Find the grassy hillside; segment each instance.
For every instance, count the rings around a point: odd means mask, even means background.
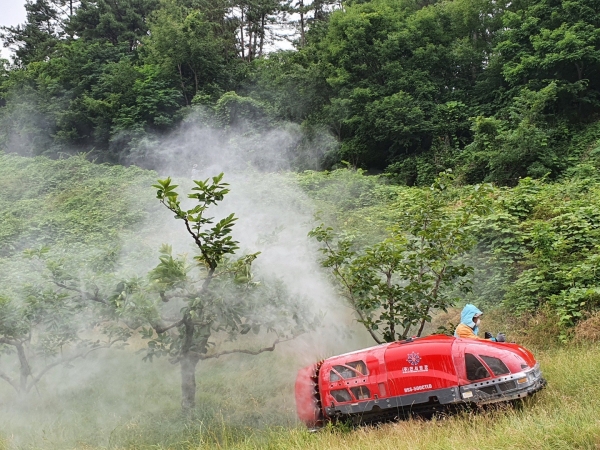
[[[354,429],[334,426],[312,434],[294,420],[294,403],[289,396],[294,374],[285,372],[286,358],[274,355],[263,355],[257,359],[243,358],[235,363],[218,361],[199,371],[200,407],[196,420],[182,420],[172,397],[177,394],[178,378],[172,367],[164,362],[151,366],[141,366],[123,355],[101,360],[103,369],[88,378],[86,385],[78,388],[60,388],[55,395],[44,394],[34,405],[7,405],[5,391],[2,395],[0,449],[162,449],[295,449],[486,449],[593,449],[600,445],[600,350],[595,347],[569,347],[536,353],[548,382],[548,387],[520,407],[509,407],[439,418],[430,421],[412,420]]]
[[[58,261],[66,261],[69,269],[73,271],[105,272],[117,269],[125,253],[132,253],[133,249],[125,251],[132,244],[137,252],[149,252],[142,241],[133,239],[140,227],[150,229],[152,224],[149,218],[157,214],[158,208],[153,199],[153,192],[149,187],[156,178],[156,173],[131,167],[92,164],[83,156],[51,161],[46,158],[25,158],[12,155],[0,155],[0,189],[2,193],[0,200],[0,261],[4,269],[0,275],[0,287],[4,296],[24,285],[38,281],[39,269],[23,256],[26,249],[44,250],[49,258]]]
[[[385,237],[387,227],[409,207],[422,188],[397,187],[352,170],[284,176],[254,174],[241,180],[238,173],[231,203],[225,205],[241,215],[239,232],[246,247],[262,251],[266,267],[277,267],[282,280],[318,300],[328,324],[314,333],[256,357],[227,357],[202,364],[198,371],[198,410],[191,420],[179,415],[179,370],[164,359],[144,364],[137,352],[145,343],[136,339],[124,350],[93,354],[69,367],[57,367],[27,396],[19,399],[8,384],[0,380],[0,449],[338,449],[399,449],[598,448],[600,444],[600,350],[588,343],[599,337],[597,251],[600,246],[600,182],[594,173],[581,166],[570,179],[555,184],[525,179],[515,189],[491,189],[489,212],[470,224],[470,232],[478,243],[464,261],[476,266],[472,293],[463,299],[480,303],[486,311],[486,328],[507,331],[508,337],[532,348],[550,385],[520,408],[507,408],[422,421],[416,420],[355,429],[334,426],[312,434],[296,421],[292,387],[297,369],[319,358],[373,344],[346,310],[336,303],[330,286],[318,269],[316,245],[305,237],[308,230],[315,225],[312,214],[353,238],[357,248]],[[157,205],[151,185],[157,174],[139,169],[91,164],[81,157],[57,161],[0,156],[1,220],[0,231],[0,297],[17,296],[28,283],[44,283],[43,273],[24,256],[24,249],[47,247],[51,258],[65,260],[72,269],[98,274],[127,272],[141,274],[156,261],[156,251],[161,242],[176,242],[181,230],[164,226],[174,220]],[[463,187],[450,185],[452,209],[464,199]],[[435,318],[433,328],[455,321],[456,310]],[[15,357],[0,347],[0,370]],[[186,188],[189,180],[179,180]]]
[[[123,230],[128,229],[145,218],[153,195],[148,186],[157,178],[153,172],[131,167],[92,164],[83,156],[51,161],[46,158],[24,158],[12,155],[0,155],[0,187],[2,194],[0,201],[0,211],[3,226],[0,232],[0,248],[3,256],[8,256],[23,249],[23,245],[36,245],[62,243],[72,244],[77,243],[104,244],[115,239]]]

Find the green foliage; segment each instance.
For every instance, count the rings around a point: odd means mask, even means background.
[[[387,0],[346,2],[342,8],[326,0],[312,2],[268,0],[229,3],[223,0],[168,0],[80,1],[69,15],[64,12],[64,0],[30,0],[26,24],[3,29],[4,39],[18,48],[14,65],[4,65],[0,82],[0,149],[27,155],[55,155],[76,150],[92,152],[102,161],[159,165],[160,161],[148,157],[147,149],[165,133],[176,129],[184,117],[201,117],[200,125],[218,128],[246,160],[262,167],[263,134],[286,132],[297,139],[282,151],[276,166],[298,169],[335,169],[346,162],[357,168],[387,173],[391,182],[410,186],[431,184],[439,172],[451,168],[466,183],[492,182],[513,187],[524,177],[556,179],[592,156],[598,140],[599,85],[597,79],[600,44],[597,0],[581,4],[543,0],[512,2],[469,0],[423,2]],[[274,51],[270,37],[293,25],[298,29],[297,50]]]
[[[427,188],[411,188],[385,185],[382,177],[369,177],[359,171],[342,170],[329,173],[305,173],[300,178],[300,184],[312,198],[318,201],[319,215],[333,225],[337,232],[322,226],[312,231],[315,237],[329,243],[325,260],[330,268],[339,272],[335,278],[346,280],[341,293],[358,303],[365,296],[365,311],[371,313],[367,305],[383,305],[384,292],[391,293],[391,289],[404,289],[410,277],[409,263],[402,259],[412,236],[419,236],[419,224],[427,219],[427,213],[439,218],[425,236],[432,241],[462,246],[463,250],[454,252],[448,261],[457,267],[472,268],[467,291],[461,292],[458,284],[446,291],[449,299],[463,303],[470,302],[486,309],[494,309],[503,305],[510,314],[527,317],[538,314],[554,316],[560,327],[560,339],[570,339],[573,327],[600,309],[597,253],[600,242],[597,212],[600,187],[595,169],[583,164],[575,171],[573,179],[553,182],[524,178],[513,188],[494,188],[487,186],[475,196],[470,185],[462,187],[446,183],[447,189],[437,196]],[[444,263],[446,255],[433,253],[419,255],[424,261]],[[481,210],[473,209],[468,203],[479,196],[485,208]],[[388,285],[385,281],[391,267],[399,276]],[[455,225],[464,241],[452,241],[453,229]],[[471,212],[462,224],[459,220],[463,207]],[[417,296],[424,301],[428,294],[424,291]],[[378,312],[371,321],[382,320]],[[438,227],[439,235],[432,233]]]
[[[227,260],[227,255],[234,254],[239,245],[231,238],[232,227],[237,219],[232,214],[215,223],[213,218],[206,217],[205,213],[210,206],[219,203],[229,191],[226,187],[228,183],[222,183],[223,173],[209,180],[194,181],[195,185],[188,197],[197,201],[198,205],[188,210],[182,210],[175,188],[170,179],[161,180],[154,186],[158,189],[157,198],[174,213],[176,219],[183,220],[187,231],[191,236],[200,254],[195,257],[196,267],[203,275],[197,280],[193,279],[190,269],[182,259],[173,259],[170,246],[162,246],[160,263],[150,274],[150,278],[165,302],[170,290],[173,295],[185,298],[189,305],[182,310],[185,322],[187,317],[194,318],[197,327],[205,332],[212,328],[216,331],[226,331],[233,337],[237,331],[245,335],[249,329],[258,330],[262,325],[282,338],[286,336],[284,329],[288,325],[283,310],[279,324],[267,315],[261,317],[260,306],[269,308],[269,303],[281,298],[282,292],[277,293],[274,297],[268,295],[262,284],[254,280],[250,268],[258,253],[246,255],[235,260]],[[195,351],[204,355],[208,349],[208,336],[200,335],[201,344]],[[270,294],[274,294],[281,288],[275,288]],[[176,292],[183,288],[187,293]],[[258,297],[263,297],[262,302],[258,301]]]
[[[314,314],[306,310],[300,298],[291,299],[281,281],[256,280],[251,269],[258,252],[232,258],[239,245],[230,235],[236,219],[232,214],[217,221],[207,215],[208,210],[222,201],[229,190],[221,175],[205,181],[195,181],[188,197],[196,206],[183,209],[175,186],[169,178],[155,185],[159,200],[172,211],[191,237],[196,250],[191,261],[184,255],[175,256],[168,245],[161,246],[159,263],[154,269],[146,268],[144,260],[149,255],[145,241],[153,242],[152,233],[165,233],[160,213],[151,206],[148,185],[153,173],[136,169],[93,164],[81,156],[58,161],[5,156],[1,159],[4,199],[2,213],[15,228],[4,230],[2,259],[0,333],[2,351],[13,351],[3,356],[0,374],[20,392],[28,392],[47,370],[86,355],[90,351],[124,342],[137,332],[147,341],[146,359],[167,355],[171,362],[182,364],[182,375],[193,378],[197,362],[232,353],[256,354],[273,351],[278,343],[297,337],[315,324]],[[184,407],[192,408],[196,393],[190,396],[187,384]],[[241,338],[246,345],[241,348],[232,348],[228,343]],[[17,376],[10,373],[14,366]]]
[[[139,169],[93,164],[84,155],[55,161],[40,157],[33,159],[7,155],[0,155],[0,187],[3,193],[0,209],[3,225],[0,235],[0,259],[3,269],[0,279],[2,303],[0,315],[0,336],[3,354],[0,369],[4,379],[20,393],[25,394],[38,386],[51,371],[85,357],[91,351],[119,344],[128,339],[132,331],[122,327],[116,327],[105,321],[113,318],[112,309],[100,301],[97,288],[107,282],[103,277],[117,268],[123,248],[128,244],[131,251],[139,251],[139,244],[130,233],[136,224],[144,222],[151,207],[151,195],[143,196],[153,175]],[[92,295],[88,297],[84,291],[89,288]]]
[[[0,155],[0,185],[3,195],[0,205],[4,225],[0,234],[1,256],[7,257],[17,254],[27,248],[38,248],[44,245],[76,246],[95,245],[99,248],[113,245],[113,253],[121,243],[120,233],[131,228],[133,224],[146,218],[152,196],[144,197],[141,193],[152,178],[151,173],[135,168],[94,164],[88,161],[85,155],[54,161],[42,157],[31,159],[8,155]],[[135,195],[142,199],[133,208],[131,201]]]
[[[421,174],[424,183],[429,184],[438,172],[452,164],[452,154],[464,144],[469,134],[468,116],[473,114],[474,102],[469,98],[477,78],[482,72],[481,57],[492,48],[489,39],[470,39],[483,31],[493,34],[500,23],[486,2],[441,2],[422,8],[414,3],[378,1],[353,3],[332,15],[326,35],[306,53],[317,51],[323,77],[330,86],[329,103],[324,103],[322,115],[341,142],[339,158],[358,166],[378,168],[432,151],[444,157],[437,158],[429,178]]]
[[[321,73],[322,69],[317,63],[315,54],[302,51],[281,51],[271,55],[267,58],[254,60],[251,85],[246,88],[252,96],[269,104],[276,112],[277,118],[288,121],[300,122],[308,118],[322,107],[327,98],[330,88],[323,78]]]
[[[476,186],[465,195],[462,206],[451,205],[452,196],[448,191],[452,183],[451,173],[441,173],[429,190],[422,190],[415,193],[412,204],[405,210],[397,223],[390,229],[389,237],[382,241],[364,248],[357,248],[351,239],[336,236],[331,228],[317,227],[308,234],[324,244],[322,251],[325,255],[322,265],[331,269],[340,286],[341,291],[356,312],[360,321],[368,330],[377,342],[390,342],[407,338],[412,328],[416,326],[416,334],[420,337],[426,322],[430,321],[435,310],[445,311],[459,300],[452,293],[470,291],[468,277],[474,269],[458,261],[475,243],[465,228],[474,216],[486,212],[490,189],[484,186]]]
[[[171,185],[171,179],[161,180],[153,187],[158,188],[157,197],[165,206],[176,214],[175,218],[184,221],[189,232],[192,236],[196,245],[201,252],[201,256],[196,257],[197,261],[203,264],[210,270],[214,271],[226,255],[232,254],[238,249],[237,242],[232,240],[231,233],[234,223],[237,219],[231,214],[218,222],[211,228],[207,230],[207,226],[213,224],[213,218],[208,218],[203,215],[210,205],[215,205],[222,200],[229,191],[227,183],[221,183],[223,173],[213,178],[211,184],[208,180],[202,181],[193,181],[196,185],[191,191],[197,191],[187,196],[198,201],[198,205],[190,210],[181,210],[178,194],[174,190],[178,185]]]
[[[451,167],[469,183],[491,181],[514,186],[522,176],[540,178],[550,174],[554,179],[578,160],[574,136],[596,119],[598,86],[593,76],[600,42],[596,32],[598,17],[591,6],[573,6],[536,1],[499,4],[492,2],[437,2],[425,6],[408,2],[352,2],[333,14],[324,34],[315,42],[300,50],[303,57],[295,57],[293,64],[302,63],[302,72],[314,74],[313,88],[319,86],[321,98],[305,89],[316,110],[306,121],[326,123],[340,142],[338,153],[327,161],[329,165],[344,159],[356,167],[387,170],[397,182],[409,185],[429,185],[441,170]],[[296,77],[279,68],[276,83]]]
[[[596,291],[598,285],[596,254],[599,242],[597,209],[598,195],[598,183],[591,179],[576,179],[562,183],[548,184],[524,178],[515,189],[498,192],[495,202],[495,214],[474,225],[479,243],[477,258],[479,268],[479,290],[477,294],[481,302],[503,302],[516,313],[531,313],[542,309],[551,311],[557,315],[563,330],[562,338],[566,339],[572,326],[600,307]]]
[[[221,96],[215,105],[215,115],[218,121],[224,128],[235,127],[241,132],[255,132],[267,129],[271,124],[269,120],[268,106],[256,100],[249,97],[242,97],[233,92],[227,92]]]
[[[365,171],[358,169],[357,171],[341,169],[329,172],[324,172],[306,171],[299,178],[299,184],[311,197],[314,200],[334,205],[334,207],[343,211],[348,211],[373,204],[374,200],[372,194],[379,184],[379,180],[375,177],[366,176]]]
[[[230,36],[218,36],[212,23],[200,12],[177,2],[161,2],[148,0],[141,2],[82,2],[65,25],[67,32],[52,45],[52,57],[21,61],[26,67],[10,70],[6,78],[0,81],[0,149],[27,155],[45,154],[54,156],[62,152],[72,152],[74,148],[93,152],[100,161],[124,162],[129,160],[129,153],[144,138],[173,128],[183,116],[182,107],[190,105],[193,95],[207,93],[216,98],[234,77],[228,73],[228,62],[234,58]],[[179,48],[172,48],[175,41],[180,43]]]
[[[555,83],[551,83],[537,93],[524,88],[519,95],[513,99],[514,106],[509,108],[509,120],[479,117],[475,119],[473,125],[474,141],[465,148],[465,154],[461,157],[466,160],[466,180],[477,179],[483,175],[486,179],[503,184],[514,185],[520,178],[528,175],[537,178],[559,173],[566,163],[565,155],[561,156],[557,150],[565,136],[557,136],[558,124],[553,130],[545,119],[543,112],[547,105],[554,100],[557,91]]]
[[[160,66],[173,82],[172,86],[179,85],[180,94],[185,100],[185,105],[191,105],[192,99],[206,96],[214,101],[232,81],[235,77],[235,69],[230,63],[235,57],[235,49],[232,37],[217,23],[226,12],[224,5],[214,1],[213,9],[206,5],[201,9],[183,4],[179,1],[162,1],[161,6],[153,12],[150,22],[150,35],[145,41],[148,62]]]
[[[22,396],[35,388],[45,374],[58,365],[67,365],[76,359],[83,358],[96,349],[111,347],[115,343],[126,341],[132,334],[123,330],[108,330],[104,340],[87,338],[101,316],[95,314],[95,310],[86,306],[80,297],[69,295],[56,289],[50,289],[37,285],[26,286],[24,300],[12,299],[0,297],[0,354],[3,358],[3,363],[0,369],[0,377],[11,385]]]
[[[27,21],[25,24],[12,27],[1,27],[0,36],[7,45],[17,46],[15,54],[16,59],[19,65],[25,66],[32,62],[38,61],[42,61],[52,55],[60,38],[63,33],[61,16],[59,8],[55,1],[49,0],[27,0],[24,6],[26,11]]]
[[[66,30],[72,35],[77,35],[80,39],[90,42],[108,42],[115,46],[124,44],[128,51],[133,51],[139,44],[141,40],[148,33],[148,17],[158,6],[159,0],[128,0],[116,2],[105,0],[81,0],[76,12],[70,19]]]
[[[568,117],[572,115],[587,114],[596,109],[598,82],[592,75],[598,68],[598,56],[600,42],[596,27],[600,24],[596,2],[577,3],[561,2],[541,2],[525,2],[514,10],[507,12],[503,19],[505,29],[496,45],[498,62],[502,65],[503,76],[511,88],[527,88],[533,91],[540,91],[548,85],[550,80],[555,80],[557,93],[552,104],[548,109],[554,112],[559,112]]]
[[[548,174],[555,177],[576,160],[577,144],[571,141],[574,133],[579,133],[586,123],[594,121],[598,110],[597,92],[600,86],[592,75],[598,62],[595,56],[600,48],[600,41],[595,31],[600,20],[592,4],[577,4],[556,2],[532,1],[510,6],[503,16],[504,29],[498,36],[488,71],[491,81],[495,76],[502,79],[502,88],[497,93],[503,97],[492,117],[479,117],[474,120],[474,142],[466,148],[466,171],[468,181],[486,179],[504,184],[515,185],[520,177],[529,176],[540,178]]]

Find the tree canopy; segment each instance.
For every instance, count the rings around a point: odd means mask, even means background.
[[[300,125],[302,136],[288,152],[296,169],[335,168],[344,162],[373,171],[385,171],[396,182],[411,185],[429,185],[440,171],[450,168],[465,182],[491,181],[514,186],[522,176],[558,178],[564,171],[587,157],[587,150],[598,138],[599,85],[596,79],[600,50],[598,5],[588,2],[533,0],[510,2],[453,0],[429,2],[378,0],[337,4],[326,2],[235,2],[183,0],[108,1],[83,1],[72,4],[49,0],[27,0],[27,23],[1,31],[6,45],[16,48],[13,64],[4,65],[0,83],[0,147],[6,151],[54,156],[62,152],[88,151],[101,161],[155,165],[156,159],[139,157],[141,142],[157,142],[198,110],[210,126],[227,128],[232,124],[222,121],[220,105],[234,93],[247,104],[259,105],[257,113],[243,118],[245,133],[280,128],[291,122]],[[279,50],[286,39],[293,42],[295,50]]]

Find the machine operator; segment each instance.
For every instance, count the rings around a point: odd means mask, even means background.
[[[464,338],[481,339],[483,338],[478,337],[479,326],[481,322],[481,317],[483,314],[477,307],[471,304],[467,304],[463,309],[461,313],[461,322],[457,327],[454,334],[455,337]],[[489,332],[485,332],[485,339],[497,342],[505,342],[505,337],[503,333],[499,333],[495,339]]]

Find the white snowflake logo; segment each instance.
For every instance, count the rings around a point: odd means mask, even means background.
[[[414,352],[413,352],[409,354],[408,353],[407,362],[409,363],[413,366],[414,366],[418,365],[421,360],[421,359],[418,353]]]

